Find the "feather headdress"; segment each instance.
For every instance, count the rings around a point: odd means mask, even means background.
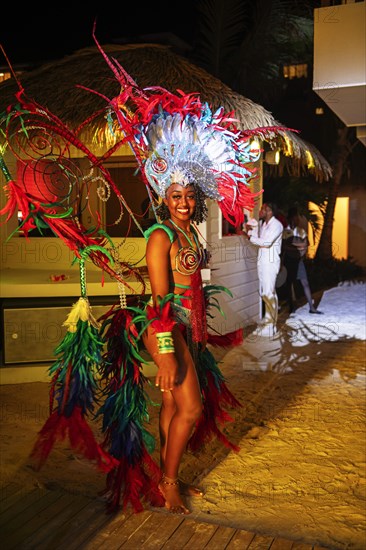
[[[207,102],[202,102],[197,92],[187,94],[180,90],[174,93],[160,87],[140,88],[115,59],[111,61],[96,40],[97,45],[121,86],[121,94],[109,101],[110,117],[115,118],[124,136],[124,142],[128,143],[136,158],[145,184],[159,197],[164,198],[167,190],[172,183],[178,183],[184,186],[192,184],[199,186],[205,197],[216,200],[225,218],[236,226],[242,225],[244,218],[244,209],[253,210],[255,196],[250,187],[251,180],[256,174],[256,169],[251,165],[260,158],[261,150],[252,148],[252,136],[264,136],[283,129],[279,127],[266,127],[243,131],[239,130],[233,112],[225,113],[222,107],[213,112]]]

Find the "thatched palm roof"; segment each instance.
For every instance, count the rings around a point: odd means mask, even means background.
[[[282,126],[266,109],[232,90],[219,80],[175,53],[169,47],[153,44],[123,46],[107,45],[102,47],[110,58],[115,58],[135,80],[141,88],[158,85],[174,92],[178,89],[188,92],[196,92],[215,109],[222,105],[226,111],[234,110],[239,129],[251,129],[264,126]],[[71,127],[75,128],[93,114],[106,106],[105,102],[101,97],[78,87],[80,85],[99,92],[109,98],[117,96],[119,92],[119,84],[98,49],[94,47],[81,50],[62,59],[21,75],[21,82],[28,96],[47,108]],[[331,169],[327,161],[314,146],[305,142],[295,133],[285,131],[269,140],[271,148],[278,148],[283,152],[282,161],[279,167],[280,172],[286,169],[293,175],[312,173],[318,181],[327,180],[331,175]],[[4,110],[9,104],[14,103],[14,94],[17,90],[16,82],[12,79],[0,84],[0,111]],[[106,126],[106,116],[102,115],[92,121],[89,129],[92,134]]]

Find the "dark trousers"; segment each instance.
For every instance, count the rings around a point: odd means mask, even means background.
[[[300,258],[293,258],[286,256],[283,261],[284,266],[285,266],[287,271],[286,286],[286,298],[290,313],[294,310],[293,289],[295,288],[295,284],[297,280],[297,276]]]

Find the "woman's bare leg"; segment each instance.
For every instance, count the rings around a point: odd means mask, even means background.
[[[164,392],[162,403],[159,415],[159,424],[160,446],[160,466],[163,471],[165,471],[165,461],[167,442],[169,430],[170,423],[176,411],[176,404],[171,392]]]
[[[300,280],[303,287],[303,290],[308,303],[309,307],[311,311],[315,311],[316,309],[314,305],[310,288],[307,278],[302,278]]]
[[[162,471],[165,472],[165,459],[168,433],[171,420],[176,410],[176,407],[174,398],[170,392],[164,392],[163,402],[160,410],[159,419],[160,449],[160,466]],[[197,486],[186,483],[180,479],[179,481],[181,494],[188,496],[198,497],[202,497],[204,494],[203,490]]]
[[[163,401],[160,416],[160,435],[162,444],[161,459],[164,476],[159,486],[166,500],[166,507],[174,513],[189,513],[181,498],[178,477],[180,463],[195,424],[202,412],[202,403],[198,380],[194,364],[186,343],[179,329],[173,331],[175,350],[179,366],[178,383],[172,391],[162,393]],[[156,338],[150,333],[145,339],[145,345],[156,362],[160,359],[156,353]]]

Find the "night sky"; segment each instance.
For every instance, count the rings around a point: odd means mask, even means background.
[[[139,1],[99,2],[100,6],[81,9],[77,0],[72,3],[66,2],[52,4],[30,3],[23,14],[19,5],[14,4],[14,16],[2,19],[1,32],[1,43],[11,63],[38,62],[53,60],[68,55],[81,48],[95,45],[92,36],[93,24],[96,19],[96,37],[101,44],[112,43],[142,35],[171,32],[187,42],[192,41],[196,13],[194,7],[198,2],[188,1],[181,4],[183,8],[178,14],[173,15],[172,10],[179,10],[180,5],[170,1],[156,1],[145,7]],[[1,55],[0,65],[6,65],[5,58]],[[108,7],[103,11],[103,3]]]

